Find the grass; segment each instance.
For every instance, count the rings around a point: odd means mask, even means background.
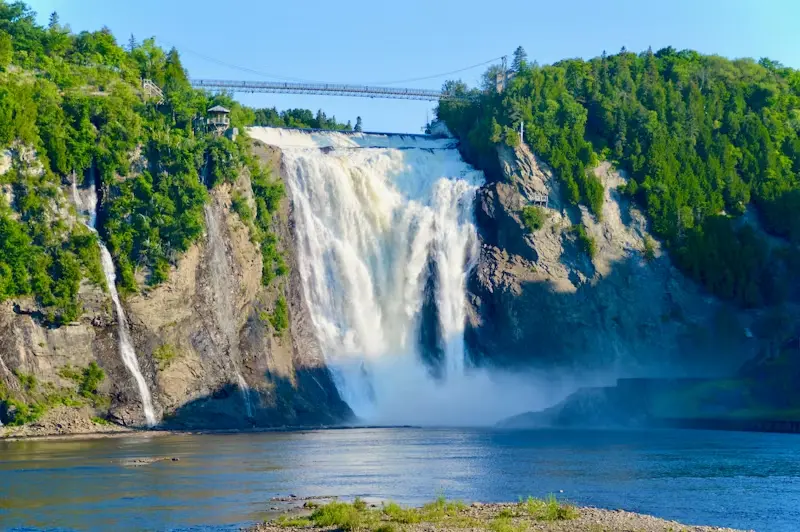
[[[419,510],[414,508],[405,508],[394,502],[390,502],[384,505],[382,511],[387,516],[390,521],[403,524],[412,524],[419,523],[422,519]]]
[[[528,529],[532,521],[558,521],[574,519],[579,515],[576,507],[560,502],[552,495],[544,500],[529,498],[512,507],[503,508],[493,519],[477,519],[462,501],[447,501],[443,496],[419,508],[402,506],[394,502],[386,502],[379,508],[371,508],[359,497],[352,503],[336,501],[314,508],[310,514],[305,516],[283,515],[270,524],[287,528],[334,528],[345,531],[395,532],[408,529],[407,525],[434,524],[444,528],[477,528],[489,530],[493,532],[522,532]]]
[[[527,524],[523,522],[516,522],[508,517],[498,517],[489,522],[488,529],[492,532],[523,532],[528,529]]]
[[[520,502],[521,509],[530,517],[536,520],[543,521],[557,521],[574,519],[578,517],[578,511],[574,506],[564,503],[560,503],[554,495],[550,494],[545,500],[529,497],[524,501]]]
[[[356,499],[356,502],[352,503],[341,502],[335,501],[320,507],[314,510],[310,517],[311,522],[318,527],[336,527],[342,530],[347,531],[366,529],[373,529],[369,525],[374,523],[376,526],[379,519],[376,512],[367,511],[366,507],[360,499]]]
[[[275,524],[281,527],[290,528],[301,528],[311,526],[313,523],[309,518],[305,517],[292,517],[285,515],[281,515],[277,520]]]

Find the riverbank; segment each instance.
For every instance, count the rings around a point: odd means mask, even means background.
[[[551,497],[546,500],[530,498],[519,503],[467,504],[459,502],[449,502],[442,498],[418,508],[408,508],[389,502],[367,504],[359,499],[351,503],[335,501],[320,505],[311,500],[304,501],[302,507],[291,509],[277,518],[250,528],[248,532],[299,532],[343,530],[380,532],[458,530],[487,530],[493,532],[517,532],[532,531],[555,532],[672,532],[676,531],[707,532],[738,532],[729,528],[689,525],[622,510],[607,510],[590,507],[577,507]]]
[[[232,434],[255,433],[296,432],[324,430],[337,430],[383,428],[415,428],[407,425],[385,426],[361,425],[312,425],[296,426],[256,427],[248,429],[187,429],[164,427],[143,428],[139,427],[128,427],[90,417],[79,410],[67,407],[59,407],[49,412],[36,422],[20,426],[0,426],[0,442],[30,441],[71,440],[112,438],[131,436],[160,436],[180,434]]]

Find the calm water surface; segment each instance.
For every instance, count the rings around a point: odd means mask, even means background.
[[[78,441],[0,442],[0,529],[121,530],[229,530],[268,517],[271,497],[292,494],[378,497],[409,503],[423,503],[440,494],[469,501],[506,501],[529,495],[541,496],[554,492],[577,503],[637,511],[696,524],[709,524],[776,532],[800,530],[800,436],[692,431],[513,431],[460,429],[355,429],[305,432],[220,435],[178,435]],[[179,456],[179,462],[162,462],[140,467],[124,466],[125,459],[152,456]]]

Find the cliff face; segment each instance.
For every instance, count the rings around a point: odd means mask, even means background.
[[[167,283],[123,299],[139,364],[151,391],[156,409],[166,426],[216,428],[318,424],[333,424],[347,419],[352,414],[337,392],[315,340],[303,297],[294,253],[291,204],[286,197],[272,222],[291,272],[266,286],[261,285],[262,257],[259,248],[250,240],[249,229],[231,209],[233,193],[252,203],[253,193],[246,171],[234,185],[223,184],[214,189],[206,209],[206,234],[173,267]],[[107,416],[125,425],[139,425],[145,421],[137,388],[119,356],[116,320],[109,296],[93,285],[85,284],[80,291],[84,312],[77,322],[52,329],[39,322],[35,303],[27,300],[9,301],[0,306],[0,384],[21,401],[57,396],[75,387],[75,378],[70,378],[69,368],[80,370],[94,361],[107,373],[97,392],[110,399],[110,407],[102,402],[90,413]],[[269,319],[280,296],[287,302],[289,321],[288,330],[276,331]],[[279,176],[279,152],[263,146],[256,148],[263,163],[273,166],[273,175]]]
[[[503,175],[490,179],[477,196],[476,215],[482,241],[481,258],[468,283],[470,308],[467,338],[471,355],[479,364],[559,368],[618,376],[633,375],[712,375],[731,371],[759,351],[763,344],[752,334],[762,317],[757,313],[741,311],[708,295],[677,271],[655,240],[649,237],[644,216],[615,190],[626,179],[604,162],[595,170],[606,188],[601,222],[584,209],[562,204],[559,182],[548,167],[524,146],[514,149],[503,147],[498,151]],[[543,227],[531,233],[521,221],[521,209],[532,202],[536,192],[550,194]],[[583,223],[597,250],[592,258],[582,247],[573,226]]]

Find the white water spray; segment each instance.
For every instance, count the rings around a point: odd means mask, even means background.
[[[156,422],[150,391],[139,367],[138,361],[130,337],[129,325],[116,288],[116,275],[112,257],[108,249],[98,235],[98,241],[100,248],[102,266],[106,280],[107,287],[111,295],[117,316],[120,355],[126,367],[136,382],[142,403],[147,425],[154,426]],[[72,187],[73,200],[80,213],[87,217],[86,225],[91,231],[96,233],[96,221],[97,193],[93,182],[90,188],[88,197],[83,198],[78,190],[76,180],[73,180]]]
[[[208,245],[211,253],[210,262],[214,302],[213,307],[214,314],[227,344],[227,353],[232,365],[239,389],[244,401],[247,417],[252,419],[253,413],[250,396],[250,389],[242,375],[237,360],[239,356],[238,341],[238,333],[236,321],[236,313],[234,307],[232,297],[236,288],[234,283],[225,248],[218,224],[218,217],[212,205],[205,204],[204,211],[208,240]]]
[[[300,269],[305,295],[327,363],[332,370],[340,393],[359,417],[373,423],[466,424],[488,423],[519,410],[520,397],[512,392],[521,388],[465,365],[466,278],[477,256],[477,236],[473,218],[473,202],[478,187],[483,183],[484,175],[461,160],[453,140],[413,136],[313,133],[267,128],[252,128],[250,136],[281,148],[294,208]],[[424,328],[434,340],[434,356],[427,353],[420,336]]]

